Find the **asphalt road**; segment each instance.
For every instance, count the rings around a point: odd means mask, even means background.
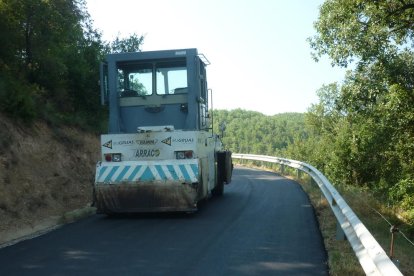
[[[306,195],[297,183],[272,173],[248,169],[237,168],[234,172],[232,183],[225,187],[225,194],[219,198],[212,198],[194,214],[160,214],[125,216],[109,218],[104,215],[96,215],[65,226],[47,234],[0,250],[0,275],[328,275],[327,257],[313,211]]]

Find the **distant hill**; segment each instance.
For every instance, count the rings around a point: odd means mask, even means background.
[[[306,138],[307,134],[305,130],[305,115],[302,113],[283,113],[271,116],[268,116],[258,112],[239,109],[229,111],[225,110],[213,110],[214,129],[217,133],[221,133],[220,126],[223,122],[227,125],[224,133],[223,142],[231,151],[239,153],[248,153],[270,155],[281,155],[285,151],[289,144],[293,144],[295,140]]]

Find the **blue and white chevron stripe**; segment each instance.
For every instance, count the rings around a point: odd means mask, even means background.
[[[96,167],[96,183],[106,183],[114,184],[124,182],[137,182],[141,181],[145,182],[150,181],[163,181],[172,180],[172,181],[192,183],[198,182],[199,168],[198,161],[196,160],[175,160],[172,162],[142,162],[136,161],[117,163],[102,163]]]

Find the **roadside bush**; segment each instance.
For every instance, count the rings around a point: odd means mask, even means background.
[[[414,227],[414,181],[412,177],[408,179],[404,179],[391,188],[389,192],[389,196],[392,203],[398,206],[402,209],[402,215],[408,224]]]
[[[35,92],[38,90],[36,86],[27,84],[18,79],[12,78],[7,74],[3,74],[0,77],[0,111],[10,116],[11,117],[21,119],[25,122],[30,122],[34,120],[36,116],[36,107],[35,102],[33,96],[33,92],[37,93]]]

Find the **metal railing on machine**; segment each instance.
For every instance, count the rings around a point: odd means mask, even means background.
[[[318,170],[309,164],[299,161],[269,156],[246,154],[232,154],[233,159],[241,159],[274,163],[288,166],[309,174],[319,187],[327,200],[333,212],[334,213],[343,232],[346,236],[354,251],[364,271],[368,275],[403,275],[396,266],[383,249],[337,191],[324,175]]]

